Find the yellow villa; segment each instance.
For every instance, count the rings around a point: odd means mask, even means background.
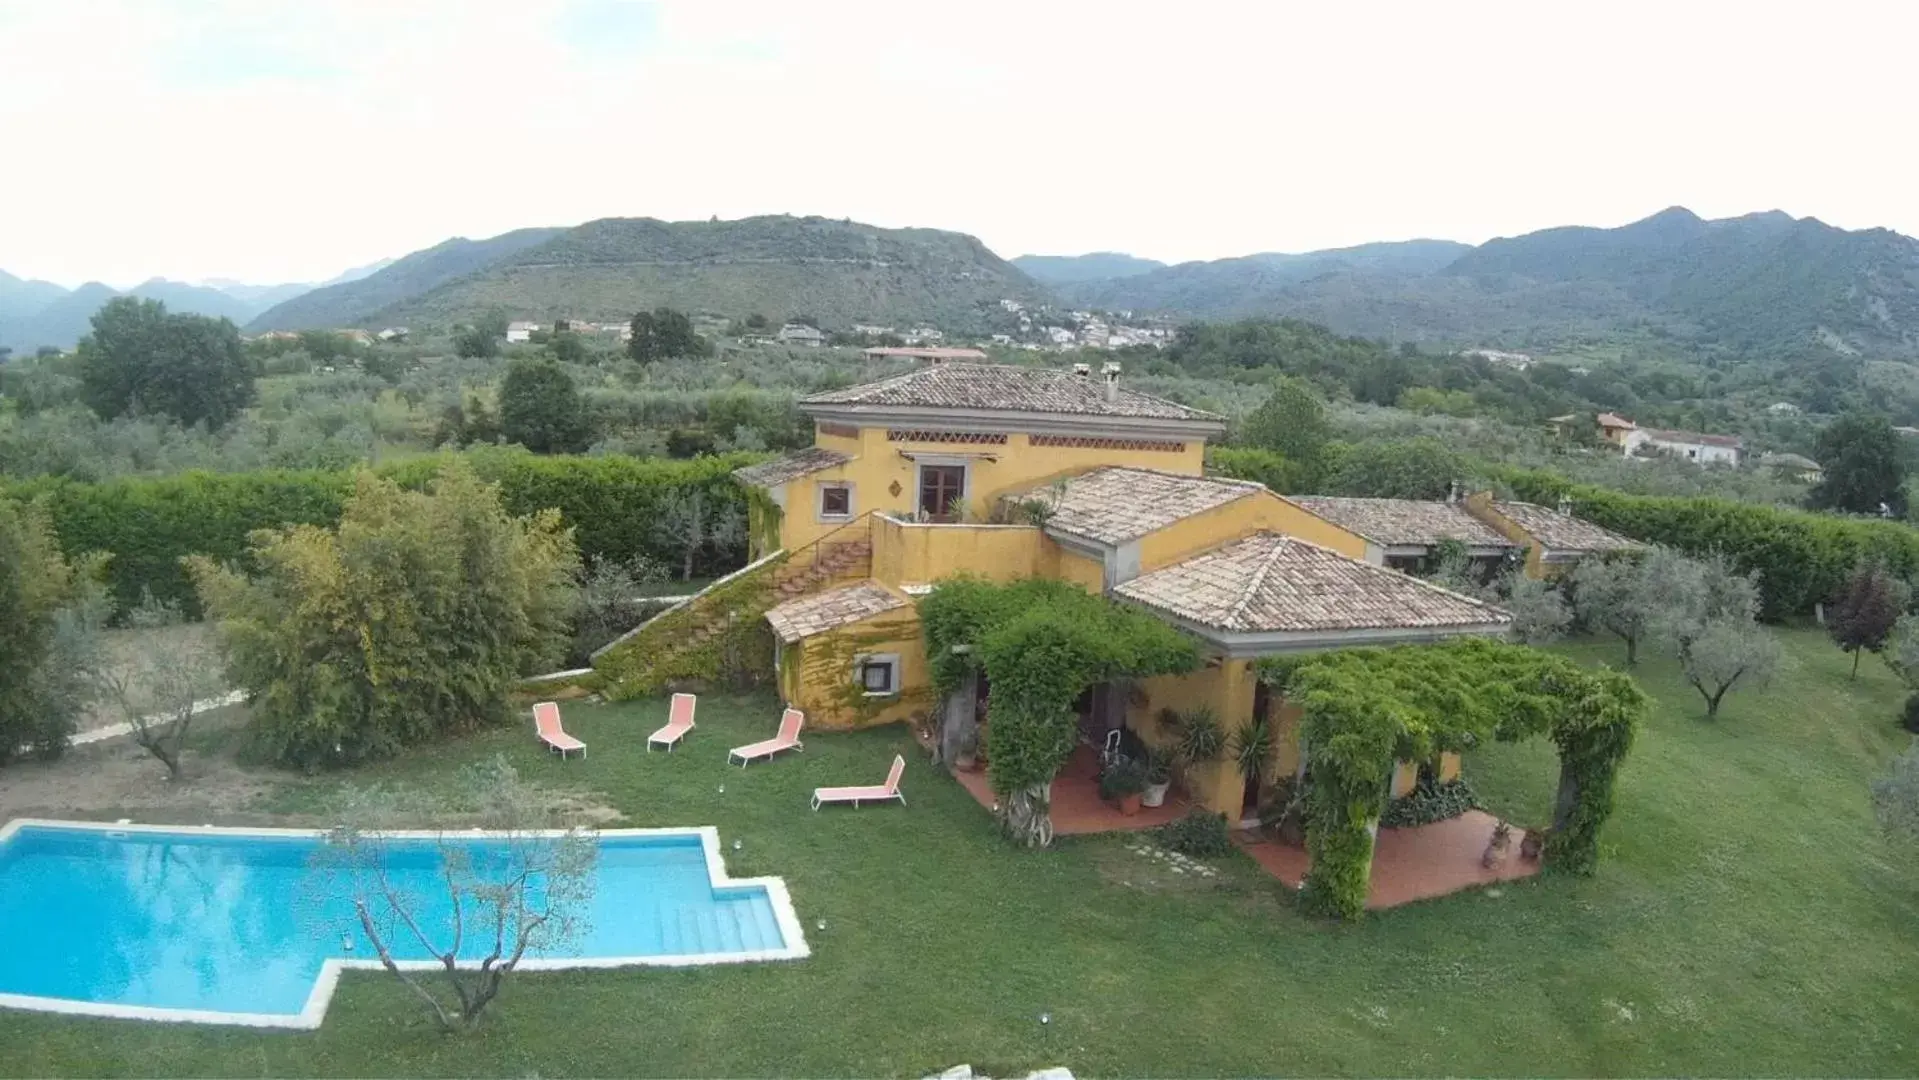
[[[1188,781],[1193,802],[1237,817],[1298,763],[1296,716],[1254,676],[1259,657],[1348,646],[1431,641],[1461,635],[1504,636],[1511,618],[1495,606],[1425,583],[1385,564],[1411,552],[1403,536],[1371,537],[1322,504],[1311,509],[1250,482],[1202,476],[1205,443],[1224,431],[1223,418],[1127,388],[1116,364],[1099,372],[944,362],[882,381],[804,398],[800,407],[817,422],[816,446],[735,474],[777,509],[777,538],[766,528],[761,540],[812,569],[788,580],[766,619],[777,639],[776,670],[781,695],[820,728],[901,721],[956,704],[932,701],[915,601],[943,578],[962,573],[1003,581],[1035,575],[1062,579],[1148,611],[1198,638],[1211,659],[1199,672],[1098,688],[1083,704],[1081,735],[1093,743],[1124,727],[1149,744],[1160,738],[1160,712],[1209,705],[1229,731],[1262,714],[1276,727],[1276,752],[1259,784],[1246,784],[1230,762]],[[1502,553],[1516,545],[1451,504],[1414,504],[1433,508],[1484,551]],[[1394,786],[1410,789],[1414,770],[1406,767]]]

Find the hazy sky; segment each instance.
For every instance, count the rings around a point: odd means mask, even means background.
[[[1676,203],[1714,217],[1776,207],[1850,228],[1884,226],[1919,235],[1919,4],[1618,2],[1172,3],[928,0],[636,3],[619,0],[125,0],[0,0],[0,269],[72,285],[93,277],[123,286],[153,276],[306,281],[447,239],[622,215],[683,219],[789,212],[969,231],[1003,255],[1117,249],[1171,261],[1425,236],[1478,241],[1560,223],[1619,224]]]

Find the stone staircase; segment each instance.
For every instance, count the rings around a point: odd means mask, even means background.
[[[771,652],[764,620],[765,611],[785,601],[871,576],[872,564],[871,515],[863,515],[795,551],[776,551],[669,608],[594,654],[592,661],[607,697],[622,699],[654,694],[677,683],[756,682],[771,676]]]

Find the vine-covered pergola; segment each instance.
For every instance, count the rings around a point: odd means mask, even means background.
[[[1301,897],[1308,909],[1344,918],[1360,916],[1367,897],[1375,835],[1395,761],[1425,761],[1443,751],[1463,751],[1489,738],[1507,741],[1545,734],[1557,745],[1561,764],[1558,791],[1544,855],[1549,868],[1585,874],[1596,866],[1599,830],[1612,811],[1615,778],[1647,709],[1646,697],[1629,676],[1606,668],[1587,669],[1562,656],[1522,646],[1475,638],[1429,646],[1340,650],[1263,664],[1262,676],[1304,708],[1300,731],[1310,783],[1305,815],[1311,866]]]
[[[1001,827],[1018,843],[1042,847],[1051,841],[1050,786],[1071,755],[1077,736],[1076,700],[1090,687],[1116,677],[1138,678],[1189,671],[1202,662],[1197,642],[1149,614],[1088,593],[1073,584],[1049,579],[1027,579],[1003,586],[965,576],[945,580],[918,604],[936,701],[947,697],[972,673],[985,673],[991,688],[991,722],[987,730],[988,778],[998,797]]]

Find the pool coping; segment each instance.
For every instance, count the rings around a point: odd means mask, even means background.
[[[785,882],[779,877],[732,878],[726,871],[716,826],[589,830],[598,838],[699,836],[711,888],[764,887],[786,947],[724,954],[676,954],[657,956],[522,959],[515,970],[548,971],[650,966],[677,967],[803,959],[812,954]],[[70,1015],[164,1022],[195,1023],[310,1031],[319,1028],[344,970],[385,970],[380,960],[332,957],[324,960],[304,1007],[296,1014],[235,1012],[117,1004],[0,992],[0,1007]],[[0,846],[26,827],[129,834],[133,833],[302,839],[327,836],[331,830],[294,828],[157,825],[29,818],[15,818],[0,825]],[[473,828],[468,830],[388,830],[376,835],[396,839],[483,838],[510,834]],[[436,971],[444,969],[438,960],[397,960],[395,966],[407,971]],[[551,837],[570,835],[566,830],[533,830],[509,835]],[[461,962],[460,968],[478,968],[478,962]]]

